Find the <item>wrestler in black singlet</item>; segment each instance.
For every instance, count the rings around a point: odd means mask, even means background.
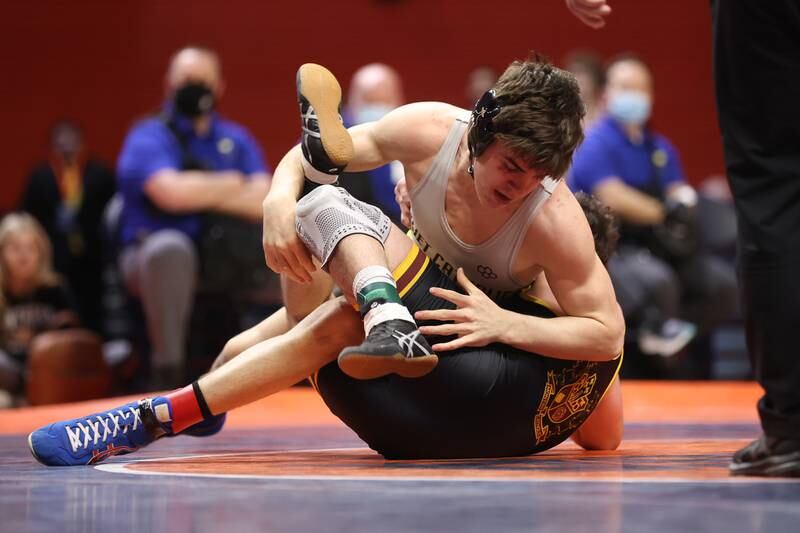
[[[508,457],[533,454],[553,447],[565,440],[585,421],[608,389],[619,369],[622,357],[606,362],[574,361],[549,358],[500,344],[494,344],[479,348],[465,348],[439,354],[439,365],[423,378],[409,379],[394,375],[363,381],[353,379],[341,372],[336,362],[329,363],[311,379],[331,411],[353,430],[373,449],[388,459]],[[453,304],[431,295],[428,288],[435,286],[459,291],[457,284],[439,271],[415,246],[403,270],[395,273],[403,301],[412,313],[425,309],[455,308]],[[555,317],[554,313],[541,304],[517,296],[499,305],[515,312],[548,318]],[[443,339],[428,337],[432,344]]]

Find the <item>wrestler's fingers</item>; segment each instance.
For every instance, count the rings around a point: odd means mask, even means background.
[[[472,295],[478,292],[482,293],[482,291],[470,281],[468,277],[464,274],[463,268],[459,267],[457,270],[457,280],[462,287],[466,290],[468,294]]]
[[[438,310],[422,310],[415,313],[414,318],[417,320],[454,321],[460,322],[465,320],[465,314],[460,310],[436,309]]]
[[[286,268],[286,264],[281,255],[270,249],[269,251],[265,250],[265,260],[268,267],[276,273],[280,273]]]
[[[284,267],[279,271],[281,275],[285,276],[291,280],[297,283],[302,284],[308,283],[298,276],[293,270],[288,267]]]
[[[286,262],[286,269],[281,272],[287,275],[291,279],[300,283],[311,283],[311,275],[301,264],[297,255],[296,255],[290,251],[283,256]]]
[[[411,221],[410,212],[405,211],[407,210],[402,209],[401,212],[401,222],[406,228],[410,228],[412,223]]]
[[[410,201],[408,197],[407,187],[405,179],[401,179],[395,186],[395,199],[401,210],[401,222],[407,227],[411,227],[411,222]]]
[[[584,13],[599,14],[607,14],[611,12],[611,8],[608,4],[606,0],[571,0],[572,8],[577,9]]]
[[[435,352],[439,352],[448,351],[464,347],[473,346],[482,346],[486,344],[484,341],[484,343],[478,342],[478,337],[474,335],[465,335],[465,336],[454,339],[448,342],[435,344],[432,348]]]
[[[464,324],[456,323],[447,323],[445,324],[422,326],[418,329],[422,335],[432,335],[442,336],[459,335],[466,332],[467,328]]]
[[[429,290],[430,294],[442,299],[446,300],[459,306],[466,304],[468,300],[468,296],[451,290],[437,287],[431,287]]]
[[[578,15],[581,21],[588,26],[594,29],[599,29],[605,26],[606,22],[603,18],[596,16]]]
[[[276,259],[275,261],[276,254],[275,250],[271,243],[270,244],[265,238],[262,242],[262,246],[265,262],[269,268],[273,269],[276,264]]]
[[[585,24],[596,29],[603,27],[605,23],[604,17],[608,16],[612,10],[605,0],[567,0],[567,5],[574,15]]]
[[[311,254],[306,246],[302,242],[298,240],[293,248],[294,253],[298,260],[301,267],[309,274],[317,270],[314,264]],[[310,274],[309,276],[309,282],[310,280]]]

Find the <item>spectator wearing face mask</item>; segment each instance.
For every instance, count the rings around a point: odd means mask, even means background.
[[[627,55],[615,59],[607,66],[604,96],[607,112],[586,135],[585,141],[576,151],[569,181],[571,188],[591,193],[608,206],[621,220],[620,248],[607,265],[629,329],[642,353],[670,356],[677,353],[696,335],[706,340],[713,328],[733,315],[737,306],[735,274],[731,266],[700,249],[696,221],[698,195],[687,182],[676,148],[664,137],[652,130],[649,124],[654,95],[652,75],[646,64],[638,57]],[[701,363],[700,377],[707,377],[708,361]]]
[[[198,248],[205,214],[221,214],[252,221],[260,221],[263,199],[268,189],[270,175],[257,142],[245,128],[219,116],[216,107],[225,90],[219,57],[213,50],[200,47],[188,47],[178,51],[171,59],[165,78],[166,98],[161,114],[137,123],[128,134],[118,160],[118,183],[123,202],[119,231],[121,248],[119,263],[127,289],[141,301],[151,346],[152,387],[171,386],[184,380],[186,335],[198,273]],[[227,257],[218,257],[218,261],[225,262]]]

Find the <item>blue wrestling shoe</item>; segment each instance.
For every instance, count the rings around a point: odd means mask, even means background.
[[[32,432],[28,437],[29,448],[36,459],[47,466],[70,466],[95,464],[115,455],[121,455],[131,453],[166,435],[171,434],[172,411],[169,401],[163,397],[152,398],[130,403],[108,411],[66,421],[54,423]]]

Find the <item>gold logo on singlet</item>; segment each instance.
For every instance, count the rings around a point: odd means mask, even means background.
[[[571,428],[564,428],[563,424],[584,411],[589,407],[591,394],[597,381],[597,373],[582,372],[575,381],[559,386],[559,382],[564,383],[564,375],[560,380],[552,370],[547,372],[547,382],[536,414],[534,418],[534,429],[537,446],[549,438]],[[559,429],[551,430],[551,425],[555,425]]]

